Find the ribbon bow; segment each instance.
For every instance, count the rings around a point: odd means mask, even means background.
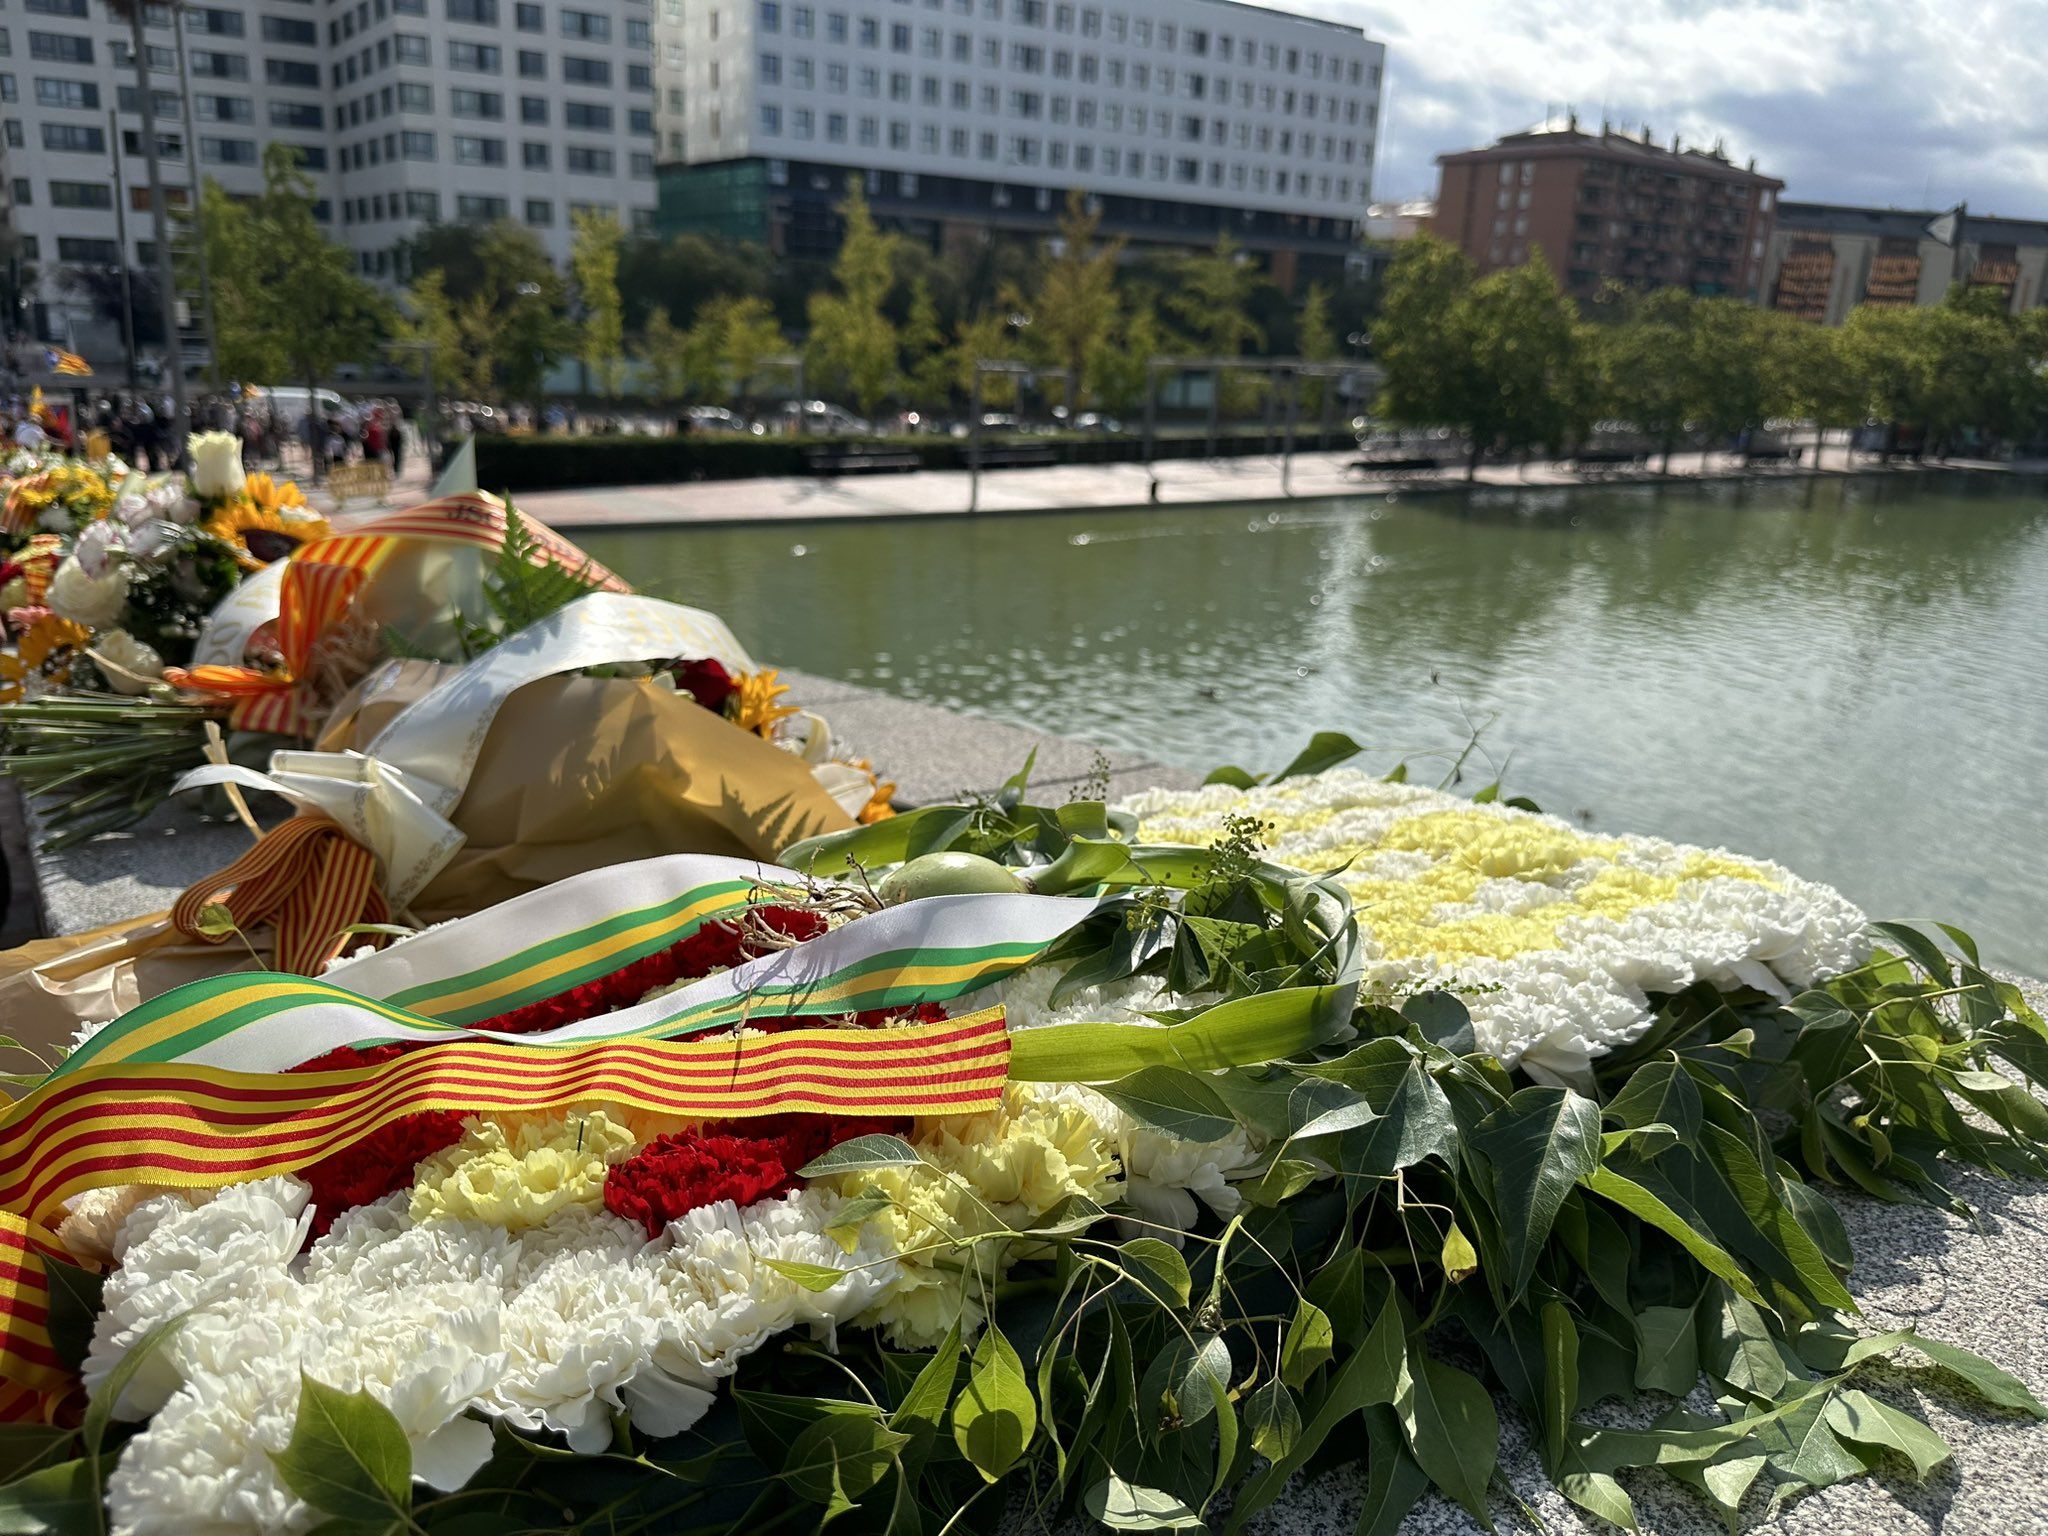
[[[470,492],[446,496],[372,520],[353,531],[302,545],[283,562],[281,578],[260,573],[240,590],[258,607],[274,592],[280,665],[265,670],[236,664],[204,663],[165,672],[175,686],[233,701],[230,723],[234,728],[306,737],[317,734],[312,701],[303,688],[318,643],[338,624],[373,575],[405,539],[497,550],[503,545],[511,518],[518,517],[530,540],[529,561],[536,566],[563,564],[608,591],[630,591],[623,581],[548,528],[489,494]]]
[[[267,921],[276,927],[276,968],[292,973],[315,976],[341,952],[355,923],[385,923],[390,912],[378,886],[376,858],[324,815],[299,815],[268,831],[253,848],[222,870],[195,883],[180,896],[172,910],[172,923],[184,936],[206,942],[221,943],[228,933],[207,917],[208,909],[224,905],[241,931]]]

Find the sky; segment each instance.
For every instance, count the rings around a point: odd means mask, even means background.
[[[1659,142],[1723,143],[1730,156],[1786,181],[1788,199],[1930,209],[1967,200],[1972,213],[2048,219],[2048,5],[2039,0],[1397,0],[1253,0],[1277,8],[1360,25],[1388,47],[1388,77],[1374,195],[1385,201],[1435,193],[1435,154],[1479,145],[1574,105],[1582,126],[1647,124]]]

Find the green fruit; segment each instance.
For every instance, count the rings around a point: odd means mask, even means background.
[[[1027,892],[1028,887],[1012,870],[984,856],[965,852],[951,851],[921,855],[891,871],[875,885],[875,894],[889,906],[930,896],[966,894],[1011,894]]]

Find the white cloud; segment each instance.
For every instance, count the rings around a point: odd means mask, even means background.
[[[1546,106],[1575,105],[1582,123],[1648,123],[1661,141],[1678,132],[1692,142],[1724,141],[1728,153],[1786,180],[1791,198],[1938,207],[1965,198],[1976,212],[2048,218],[2048,7],[2039,0],[1697,0],[1284,0],[1272,6],[1358,25],[1389,46],[1388,87],[1376,183],[1380,196],[1397,197],[1434,191],[1434,155],[1480,144],[1541,119]]]

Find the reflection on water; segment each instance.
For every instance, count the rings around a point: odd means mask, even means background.
[[[1836,884],[1877,914],[1958,920],[2001,962],[2048,976],[2048,495],[2028,482],[1956,478],[1673,488],[1601,488],[977,519],[593,534],[582,542],[646,591],[720,611],[757,655],[793,666],[1202,768],[1223,761],[1275,767],[1316,727],[1340,728],[1377,747],[1375,763],[1461,747],[1472,723],[1493,720],[1469,769],[1508,759],[1509,788],[1604,830],[1632,829],[1759,853]]]

